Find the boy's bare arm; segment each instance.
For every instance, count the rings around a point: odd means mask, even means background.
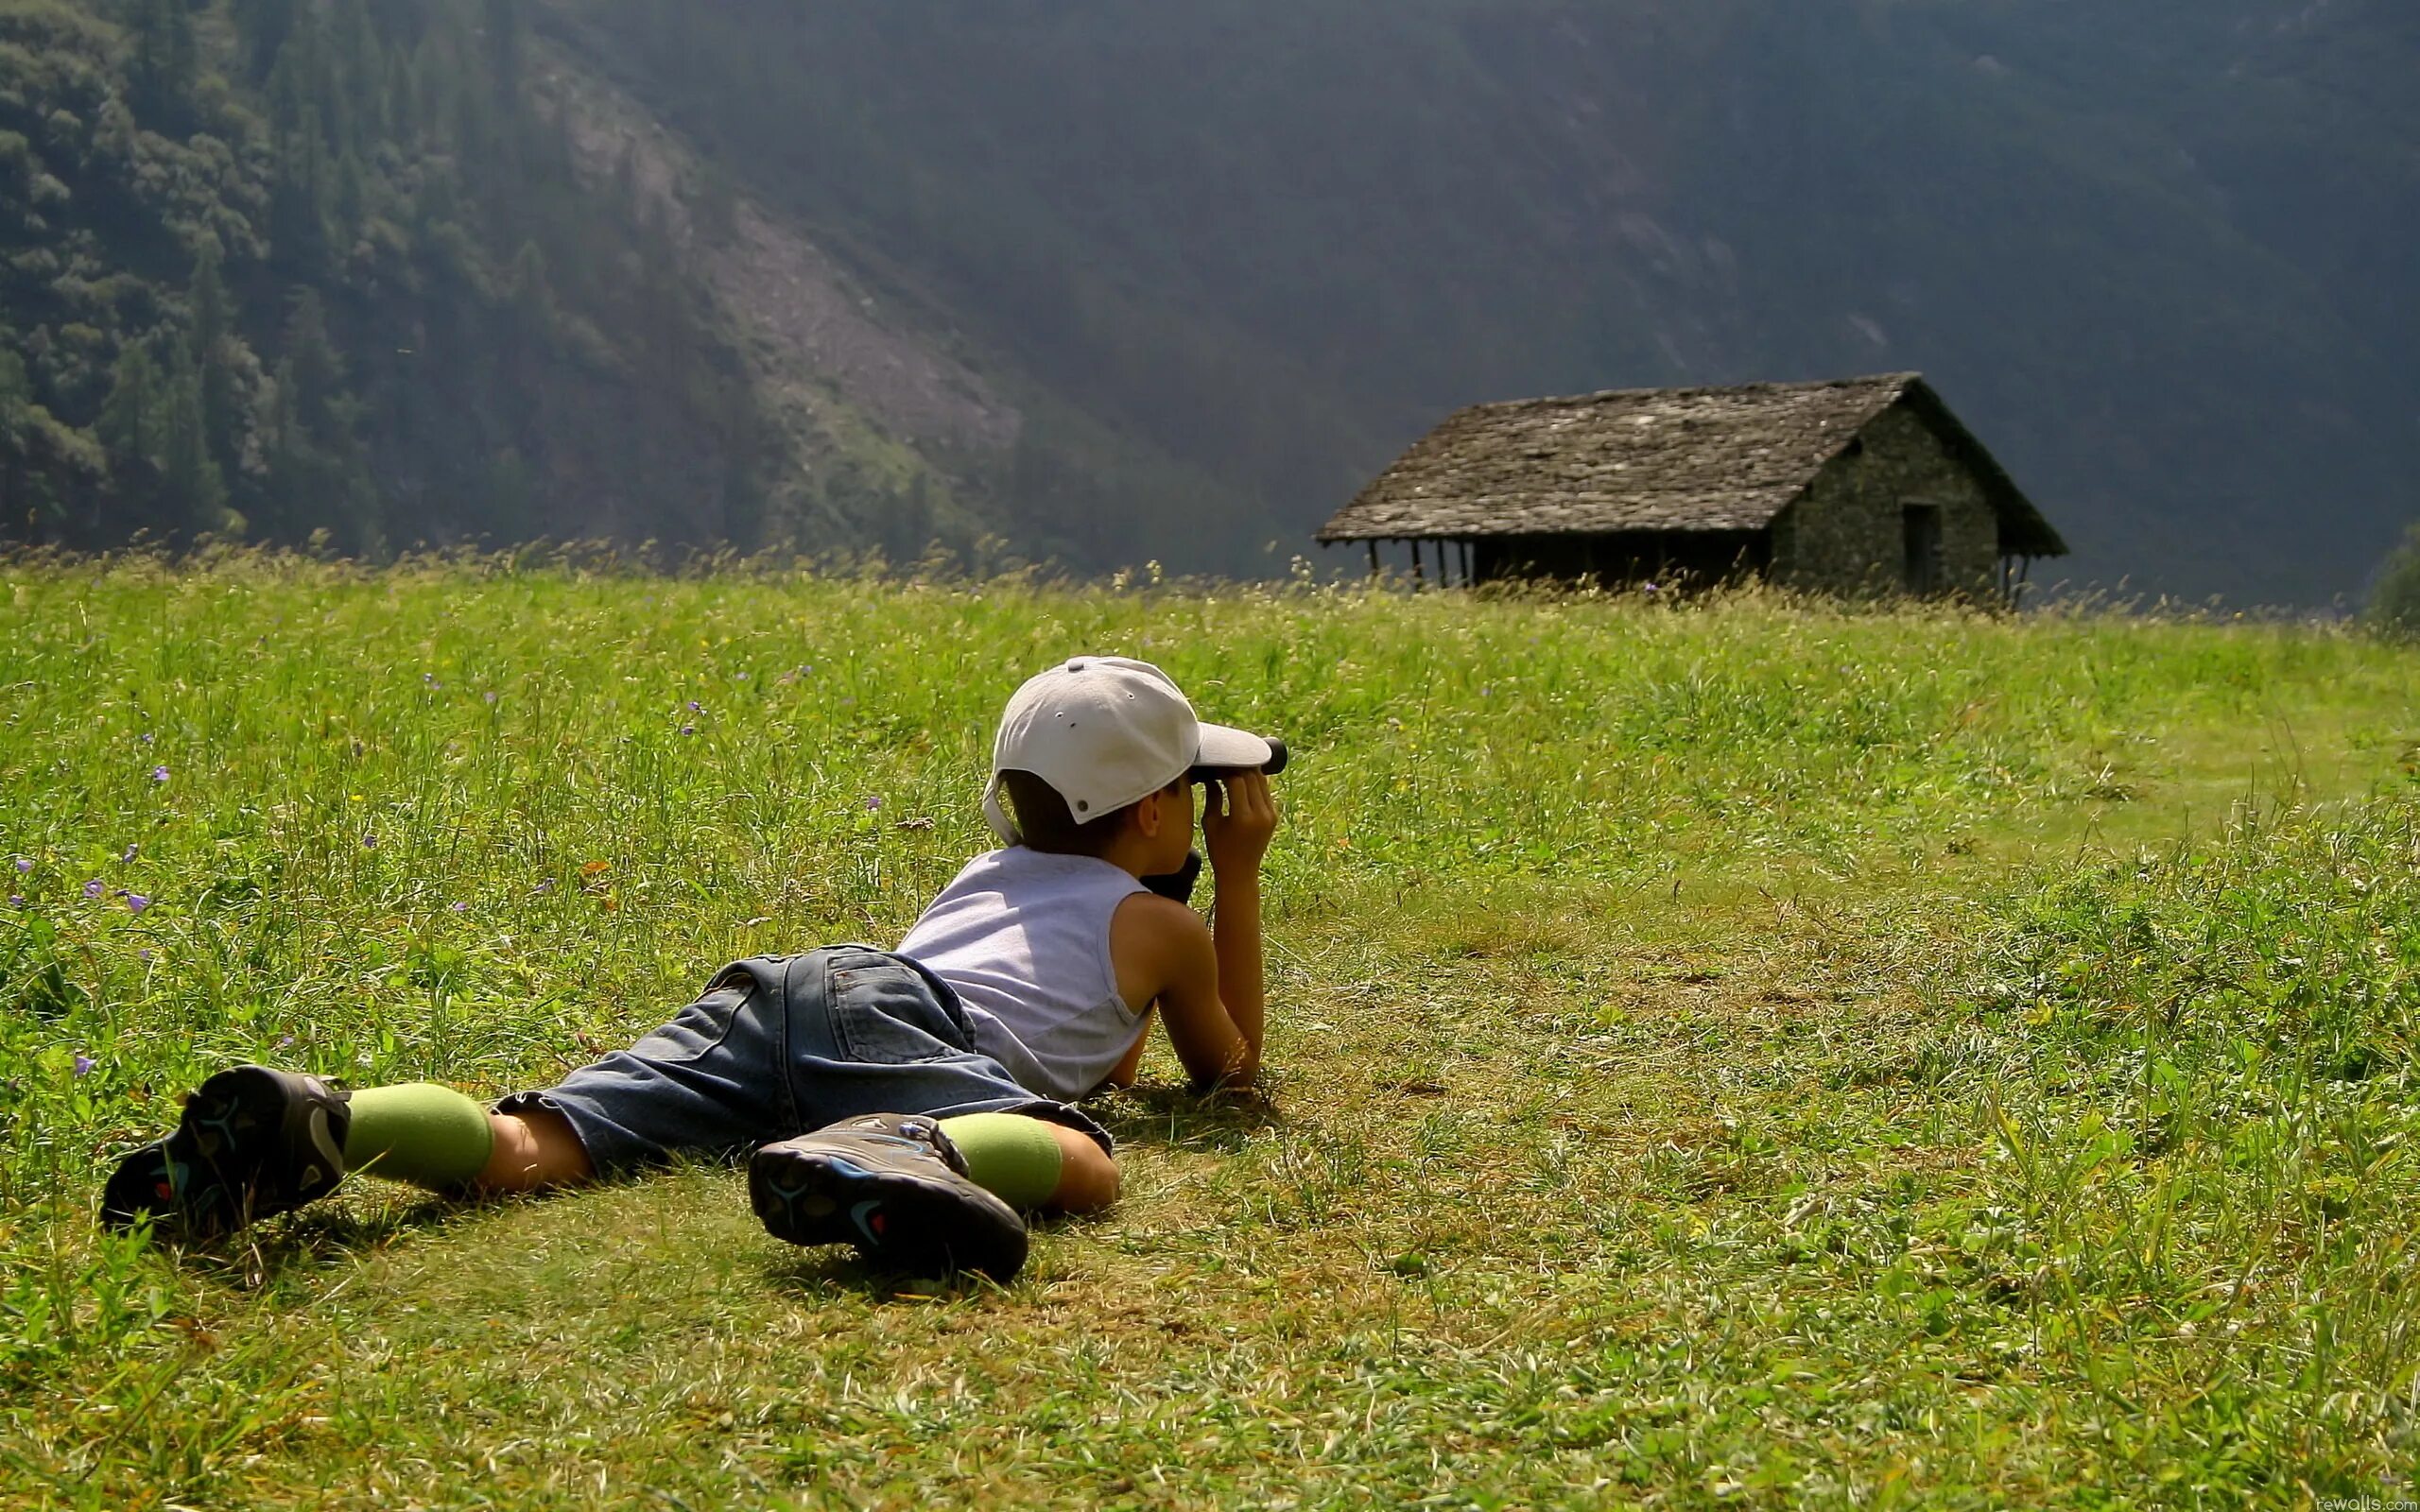
[[[1265,987],[1260,881],[1260,869],[1279,819],[1268,777],[1257,770],[1233,774],[1206,786],[1201,822],[1205,847],[1216,883],[1215,939],[1219,992],[1240,1035],[1249,1042],[1256,1068],[1264,1038]]]
[[[1112,954],[1127,1002],[1155,1002],[1175,1052],[1197,1089],[1248,1085],[1258,1065],[1258,1040],[1247,1040],[1220,995],[1219,959],[1209,928],[1192,909],[1165,898],[1138,892],[1121,903],[1112,925]]]

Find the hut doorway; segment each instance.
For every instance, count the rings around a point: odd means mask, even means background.
[[[1942,517],[1942,506],[1929,504],[1908,505],[1903,508],[1904,586],[1910,594],[1928,597],[1941,591]]]

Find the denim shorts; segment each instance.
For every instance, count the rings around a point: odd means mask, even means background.
[[[977,1050],[962,1007],[948,985],[908,957],[866,946],[841,945],[797,955],[752,958],[724,968],[671,1022],[542,1091],[521,1092],[495,1105],[499,1113],[546,1108],[566,1117],[600,1174],[657,1162],[678,1154],[733,1158],[768,1143],[871,1113],[908,1113],[945,1117],[980,1112],[1019,1113],[1075,1128],[1111,1149],[1110,1136],[1083,1113],[1022,1088],[1000,1063]]]

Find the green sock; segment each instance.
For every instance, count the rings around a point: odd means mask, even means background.
[[[1020,1211],[1043,1207],[1058,1188],[1064,1158],[1050,1126],[1042,1121],[1015,1114],[979,1113],[936,1121],[967,1161],[969,1178]]]
[[[349,1100],[352,1119],[343,1152],[348,1169],[442,1192],[468,1185],[485,1166],[493,1153],[493,1136],[486,1109],[472,1097],[448,1087],[422,1082],[354,1091]]]

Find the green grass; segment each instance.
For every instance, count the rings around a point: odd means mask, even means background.
[[[881,582],[750,569],[713,581],[433,562],[378,575],[237,556],[199,570],[24,564],[0,573],[0,868],[26,904],[0,908],[0,1504],[78,1506],[1098,1506],[2275,1504],[2394,1492],[2413,1461],[2420,1293],[2409,1278],[2420,1129],[2420,655],[2321,627],[1916,612],[1853,615],[1754,596],[1682,613],[1631,600],[1504,601],[1332,591]],[[984,836],[975,799],[996,705],[1032,669],[1085,648],[1158,660],[1215,715],[1287,734],[1300,753],[1270,875],[1273,1081],[1266,1103],[1199,1106],[1157,1050],[1140,1091],[1098,1105],[1124,1142],[1128,1197],[1102,1218],[1051,1228],[1015,1287],[905,1285],[764,1237],[729,1172],[702,1167],[550,1199],[460,1211],[368,1182],[221,1255],[172,1257],[101,1237],[87,1215],[106,1160],[171,1118],[175,1093],[231,1058],[262,1057],[370,1082],[434,1076],[489,1094],[534,1084],[647,1030],[729,957],[898,933]]]

